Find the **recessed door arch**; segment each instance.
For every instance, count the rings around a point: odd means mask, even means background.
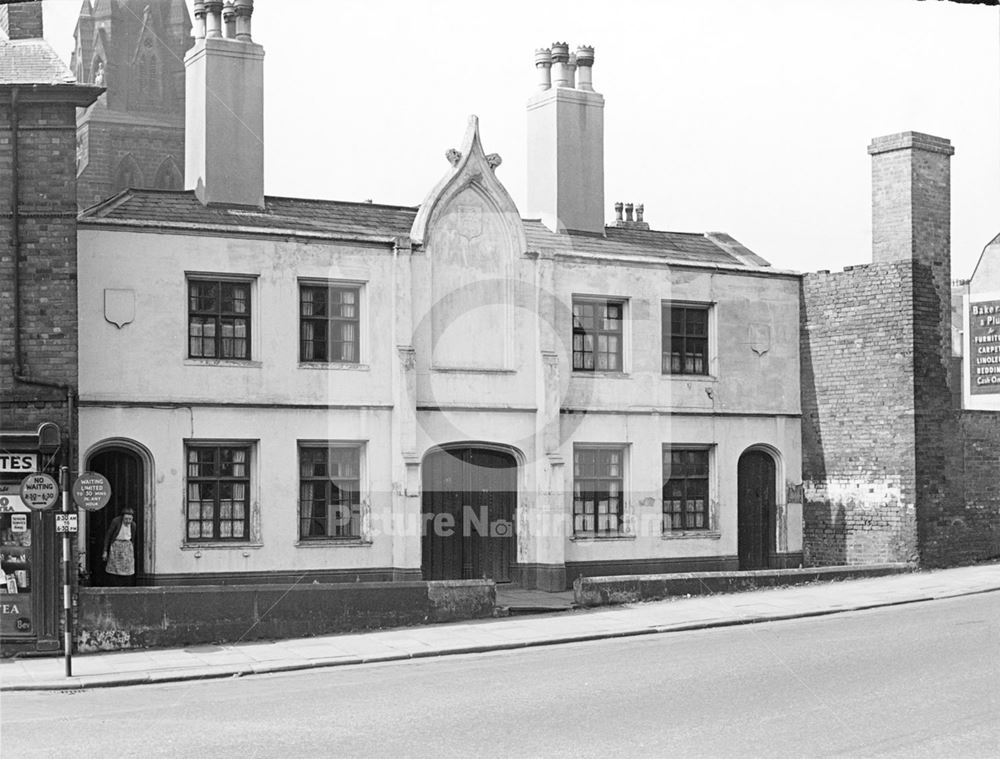
[[[763,569],[769,567],[769,556],[775,552],[774,542],[776,507],[777,462],[774,456],[764,448],[755,447],[743,452],[738,463],[738,557],[740,570]]]
[[[153,538],[150,491],[151,460],[144,448],[124,441],[106,441],[87,452],[85,469],[102,474],[108,479],[111,489],[111,498],[104,508],[87,514],[85,544],[87,573],[90,584],[98,586],[107,584],[102,555],[105,537],[111,522],[127,506],[134,510],[136,527],[135,578],[137,584],[143,584],[147,574],[151,571]]]
[[[500,582],[510,582],[516,554],[515,516],[517,501],[518,461],[512,450],[486,444],[468,444],[434,449],[425,456],[422,467],[422,573],[425,580],[488,578]]]

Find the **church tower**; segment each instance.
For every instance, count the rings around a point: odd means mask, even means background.
[[[78,118],[77,139],[78,205],[83,209],[126,188],[183,189],[184,154],[185,84],[184,54],[192,46],[191,23],[185,0],[83,0],[75,34],[75,48],[70,65],[78,81],[106,87],[106,93]]]

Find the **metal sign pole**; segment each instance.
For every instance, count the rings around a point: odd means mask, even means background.
[[[65,666],[65,677],[72,677],[72,626],[71,558],[71,533],[67,531],[63,533],[63,594],[65,618],[64,646]],[[68,466],[61,466],[60,475],[62,494],[62,512],[67,515],[70,511],[70,491],[69,470]]]

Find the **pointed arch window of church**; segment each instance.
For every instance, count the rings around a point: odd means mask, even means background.
[[[115,173],[115,179],[114,192],[119,192],[126,189],[133,188],[140,188],[144,186],[141,170],[135,158],[130,153],[122,158]]]
[[[161,99],[161,81],[158,56],[152,49],[151,40],[145,40],[147,48],[140,55],[138,63],[139,95],[140,102],[144,104],[154,104]]]
[[[183,183],[183,175],[176,161],[172,156],[167,156],[160,165],[157,171],[154,186],[155,189],[173,190],[178,190],[182,189]]]

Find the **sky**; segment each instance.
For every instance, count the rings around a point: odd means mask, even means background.
[[[594,88],[605,96],[605,206],[611,223],[614,201],[642,203],[651,228],[684,232],[725,231],[779,268],[799,271],[834,270],[871,261],[870,159],[866,149],[874,136],[913,130],[949,138],[957,151],[952,158],[952,277],[969,278],[984,246],[1000,231],[1000,8],[914,0],[588,0],[560,1],[372,0],[256,0],[253,39],[265,47],[265,193],[272,195],[417,206],[449,168],[444,151],[459,146],[470,114],[479,115],[484,150],[503,156],[497,175],[524,212],[526,103],[535,90],[534,50],[558,41],[595,46]],[[68,62],[80,0],[45,0],[45,37]]]

